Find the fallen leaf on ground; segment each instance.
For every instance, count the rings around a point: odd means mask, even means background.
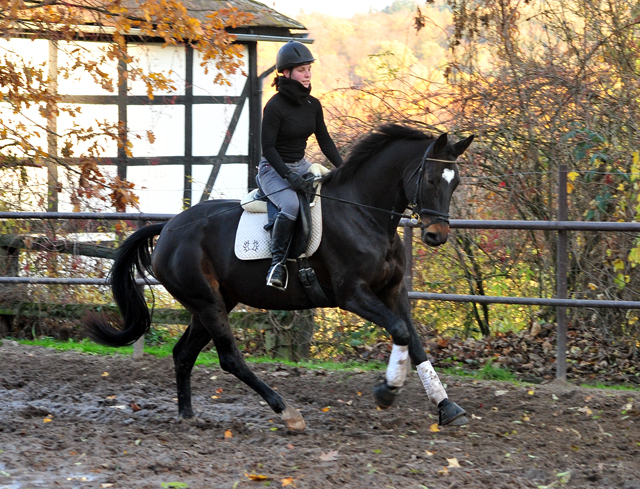
[[[331,450],[326,453],[322,452],[319,458],[320,458],[321,461],[335,461],[338,457],[339,459],[339,452],[334,450]]]
[[[233,434],[232,434],[231,430],[226,430],[224,434],[224,438],[226,439],[230,439],[233,438]]]
[[[332,408],[329,406],[322,408],[323,413],[324,412],[327,412]]]
[[[533,390],[529,390],[528,393],[530,395],[534,395],[535,393],[535,391]]]
[[[429,427],[429,431],[432,432],[439,432],[440,430],[437,423],[434,423]]]
[[[218,394],[223,392],[223,389],[221,388],[219,388],[214,392],[218,393]]]
[[[435,452],[429,451],[430,450],[425,450],[425,454],[429,457],[433,456]]]
[[[280,480],[282,487],[290,486],[294,486],[295,488],[295,484],[293,478],[289,477],[290,478],[285,478]]]
[[[448,475],[449,473],[448,469],[447,467],[443,467],[443,468],[437,471],[437,474],[442,475]]]
[[[579,409],[576,411],[584,413],[586,415],[590,415],[592,414],[592,410],[587,406],[584,407]]]
[[[137,404],[133,402],[130,405],[133,411],[136,412],[141,410],[141,407]]]
[[[460,468],[460,465],[457,459],[458,458],[447,458],[448,466],[448,468]]]
[[[268,480],[269,480],[269,477],[265,475],[259,474],[246,474],[245,472],[245,476],[251,480],[255,481]]]
[[[506,394],[509,392],[506,390],[496,390],[494,393],[495,396],[501,396]]]
[[[105,372],[102,373],[102,377],[108,377],[109,375],[109,373],[105,371]]]

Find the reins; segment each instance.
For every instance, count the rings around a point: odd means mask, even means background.
[[[427,161],[431,161],[452,164],[456,164],[456,161],[445,160],[429,158],[429,154],[434,147],[435,141],[433,141],[426,150],[420,164],[409,177],[410,181],[418,172],[418,179],[416,183],[416,188],[412,202],[408,207],[412,210],[410,215],[355,202],[340,198],[315,193],[315,192],[304,191],[305,194],[359,207],[375,211],[389,214],[391,218],[395,217],[416,219],[424,212],[436,217],[423,227],[427,227],[432,224],[440,222],[444,222],[449,223],[449,214],[440,212],[429,208],[420,208],[418,211],[418,202],[419,192],[422,187],[422,179]],[[190,222],[168,230],[173,231],[201,221],[216,217],[227,212],[230,212],[242,207],[242,204],[238,204],[229,208]],[[262,196],[258,199],[254,199],[245,203],[250,203],[269,197],[290,188],[287,187]]]

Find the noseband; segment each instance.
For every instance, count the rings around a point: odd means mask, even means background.
[[[428,147],[419,166],[410,177],[410,180],[417,171],[418,173],[418,177],[414,197],[410,206],[412,210],[412,218],[420,219],[421,214],[428,214],[435,217],[424,227],[427,227],[442,222],[449,224],[449,214],[441,212],[431,209],[422,207],[418,209],[418,200],[421,188],[422,188],[423,177],[427,161],[436,141],[434,140]],[[448,163],[455,163],[455,161],[445,161]],[[436,160],[440,162],[445,160]]]

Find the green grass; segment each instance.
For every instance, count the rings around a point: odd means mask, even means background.
[[[586,384],[584,383],[579,386],[584,388],[605,389],[612,390],[627,391],[640,391],[640,387],[627,385],[608,385],[600,383],[591,384]]]
[[[14,340],[21,344],[39,346],[65,351],[71,350],[89,354],[106,355],[123,355],[127,356],[133,354],[133,346],[127,346],[118,348],[103,346],[86,339],[79,341],[70,340],[64,341],[44,337],[36,340]],[[387,364],[377,361],[362,362],[352,361],[339,363],[330,361],[318,361],[308,360],[296,362],[262,356],[258,357],[249,356],[244,358],[249,362],[258,364],[277,363],[295,367],[301,367],[311,369],[339,370],[348,371],[358,369],[365,371],[375,371],[385,369]],[[175,342],[170,342],[160,345],[145,345],[144,352],[159,358],[171,357]],[[219,360],[215,351],[206,351],[200,353],[195,365],[210,366],[219,366]]]
[[[466,371],[459,367],[451,367],[443,369],[444,372],[450,375],[466,377],[482,380],[493,380],[509,382],[517,384],[522,384],[511,371],[501,367],[493,366],[491,360],[484,365],[482,369],[473,371]]]

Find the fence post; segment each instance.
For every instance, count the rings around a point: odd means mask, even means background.
[[[567,377],[566,355],[567,341],[567,318],[566,307],[557,307],[557,343],[556,366],[556,379],[562,381],[566,381]],[[567,229],[562,229],[557,231],[557,269],[556,273],[557,289],[557,299],[567,299]],[[567,165],[560,165],[558,176],[558,221],[568,221],[567,196]]]
[[[413,236],[413,228],[409,226],[403,226],[403,239],[405,251],[406,261],[406,266],[404,276],[404,285],[408,291],[412,291],[413,267],[412,242]]]

